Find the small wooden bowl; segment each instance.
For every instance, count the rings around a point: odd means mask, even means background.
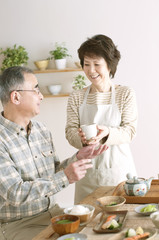
[[[39,61],[35,61],[34,63],[39,70],[44,70],[48,67],[49,61],[50,60],[43,60]]]
[[[52,226],[53,230],[60,235],[62,235],[76,232],[79,226],[80,222],[80,221],[79,217],[73,215],[69,215],[65,214],[63,215],[56,216],[52,218],[51,217]],[[68,220],[73,222],[70,223],[56,223],[61,220]]]
[[[115,211],[121,207],[126,201],[126,199],[124,197],[120,196],[104,196],[106,197],[99,198],[96,200],[96,204],[103,210],[108,212]],[[114,203],[115,203],[117,204],[114,205],[110,205]]]

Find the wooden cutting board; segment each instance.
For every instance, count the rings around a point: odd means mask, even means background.
[[[157,179],[153,180],[152,179],[151,187],[150,189],[145,196],[130,196],[126,195],[125,191],[123,185],[124,187],[125,182],[121,182],[115,189],[112,195],[115,196],[122,196],[126,199],[126,203],[159,203],[159,180]]]

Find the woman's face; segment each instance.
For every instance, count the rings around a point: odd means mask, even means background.
[[[110,79],[109,74],[110,76],[110,70],[109,70],[106,62],[104,58],[96,56],[92,57],[85,56],[84,58],[84,62],[83,69],[87,77],[92,83],[93,84],[97,85],[101,83],[103,83],[109,80]]]

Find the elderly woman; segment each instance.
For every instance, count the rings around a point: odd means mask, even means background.
[[[129,173],[136,176],[136,171],[130,149],[129,144],[136,135],[137,117],[137,113],[136,98],[133,89],[126,86],[115,85],[112,80],[116,72],[117,66],[120,59],[120,53],[110,38],[104,35],[96,35],[83,43],[78,50],[81,65],[87,77],[92,84],[81,90],[74,91],[69,97],[67,109],[67,114],[66,137],[70,144],[76,148],[80,149],[82,146],[99,142],[108,146],[108,150],[104,153],[92,160],[94,168],[87,170],[87,173],[83,179],[76,183],[75,194],[75,203],[77,203],[83,198],[100,186],[113,185],[115,186],[126,179],[126,174]],[[80,127],[83,124],[97,123],[98,135],[87,142],[85,134]]]

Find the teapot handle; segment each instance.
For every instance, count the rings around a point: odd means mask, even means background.
[[[123,188],[125,184],[125,181],[124,181],[120,183],[115,187],[115,188],[112,194],[112,196],[118,196],[116,195],[120,196],[121,195],[122,197],[123,192]]]

